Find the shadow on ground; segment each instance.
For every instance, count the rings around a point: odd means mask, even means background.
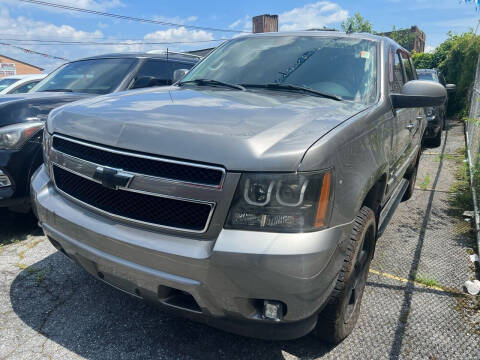
[[[194,358],[225,358],[232,359],[241,358],[284,359],[283,351],[302,358],[318,358],[334,348],[319,341],[311,335],[298,340],[277,342],[252,339],[231,334],[169,314],[106,285],[93,278],[77,265],[69,260],[61,253],[55,253],[32,265],[46,274],[42,283],[36,282],[35,275],[23,270],[13,281],[10,291],[10,298],[13,309],[20,319],[34,330],[65,348],[85,358],[97,359]]]
[[[34,236],[39,236],[43,234],[37,224],[37,220],[32,213],[25,214],[13,213],[5,209],[0,208],[0,245],[5,245],[19,241],[26,240],[29,235]]]

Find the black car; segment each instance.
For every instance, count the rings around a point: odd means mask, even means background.
[[[62,65],[34,87],[31,93],[0,96],[0,206],[15,211],[28,211],[30,207],[29,194],[29,181],[32,174],[42,164],[42,150],[41,146],[44,123],[51,110],[65,104],[95,96],[132,89],[172,84],[175,70],[189,69],[199,61],[200,57],[188,54],[174,53],[151,54],[147,53],[111,54],[86,58]]]
[[[428,122],[426,131],[424,137],[428,145],[435,147],[440,146],[441,142],[442,130],[445,128],[447,120],[446,113],[448,102],[448,97],[443,105],[435,107],[430,107],[426,108],[426,113]],[[446,84],[444,76],[438,69],[417,69],[418,80],[434,81],[441,84],[446,88],[448,93],[454,92],[457,87],[453,84]]]

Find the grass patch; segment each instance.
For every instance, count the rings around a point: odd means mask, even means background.
[[[420,185],[419,185],[422,190],[426,190],[431,181],[429,172],[427,173],[423,179]]]
[[[439,282],[434,279],[419,275],[415,277],[414,281],[421,284],[432,287],[437,287],[442,288],[442,286]]]
[[[434,162],[440,162],[440,160],[458,160],[461,156],[461,160],[463,160],[464,155],[460,154],[443,153],[438,156],[434,158]]]
[[[25,264],[21,263],[17,263],[16,266],[21,269],[28,273],[30,275],[35,275],[35,278],[36,286],[39,286],[44,280],[46,275],[45,271],[32,266],[28,266]]]

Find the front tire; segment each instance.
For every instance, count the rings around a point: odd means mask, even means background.
[[[407,172],[407,174],[406,178],[408,179],[409,183],[408,187],[403,196],[401,201],[403,202],[408,200],[412,197],[414,190],[418,171],[420,154],[421,154],[421,150],[417,155],[416,159],[415,160],[413,168]]]
[[[360,314],[361,303],[375,244],[376,236],[376,222],[374,213],[369,207],[363,206],[353,223],[352,233],[349,240],[346,257],[335,287],[326,306],[319,315],[315,332],[316,336],[322,340],[335,344],[339,343],[344,339],[352,332]]]
[[[432,147],[439,147],[441,145],[442,137],[442,132],[443,124],[442,126],[439,130],[437,135],[432,139],[431,139],[429,143],[431,146]]]

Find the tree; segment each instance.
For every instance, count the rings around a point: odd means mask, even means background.
[[[480,37],[471,31],[463,34],[456,34],[449,32],[446,40],[437,47],[433,53],[414,53],[412,57],[416,68],[437,68],[441,70],[445,77],[448,83],[453,83],[457,85],[457,89],[456,93],[449,96],[448,110],[449,114],[457,114],[466,111],[469,97],[469,92],[474,81],[477,64],[480,53]]]
[[[353,16],[342,22],[341,26],[343,31],[348,32],[356,32],[375,33],[373,30],[372,25],[369,21],[365,19],[357,12]]]
[[[416,69],[432,69],[438,67],[438,63],[435,58],[435,54],[433,53],[423,53],[413,52],[412,57],[412,59],[414,63]]]

